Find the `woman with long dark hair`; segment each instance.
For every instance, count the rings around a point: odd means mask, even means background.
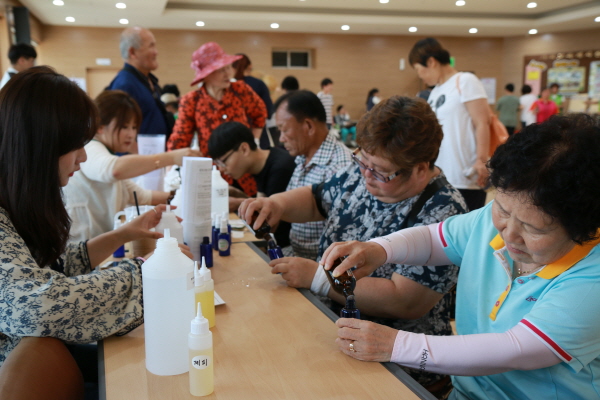
[[[34,67],[15,76],[0,92],[0,380],[0,397],[4,398],[12,381],[4,377],[19,366],[19,359],[10,356],[24,338],[47,338],[35,342],[23,340],[29,347],[34,342],[37,350],[65,346],[61,343],[78,344],[93,342],[115,334],[123,334],[143,323],[141,259],[124,259],[110,269],[94,272],[94,268],[125,242],[145,237],[156,238],[163,236],[148,230],[157,224],[164,206],[160,206],[118,229],[85,242],[68,243],[71,223],[63,202],[62,189],[86,157],[84,146],[96,134],[97,112],[92,101],[76,84],[47,67]],[[46,378],[36,375],[37,371],[24,371],[34,379]],[[14,351],[26,362],[28,352]],[[70,362],[63,357],[64,364],[52,366],[55,371]],[[18,389],[36,390],[22,386]],[[37,390],[46,390],[43,384]],[[43,363],[37,363],[39,370]]]

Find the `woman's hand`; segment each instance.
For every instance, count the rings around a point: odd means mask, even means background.
[[[477,182],[478,186],[482,187],[483,188],[487,186],[489,175],[489,171],[486,166],[484,162],[478,159],[473,166],[473,168],[477,174],[478,177]]]
[[[166,205],[162,204],[155,207],[151,210],[135,218],[131,221],[126,223],[116,230],[121,236],[124,242],[146,238],[158,239],[163,237],[162,233],[149,231],[159,223],[163,212],[166,211]],[[171,206],[172,209],[176,207]]]
[[[255,211],[260,213],[256,219],[252,228],[258,230],[265,220],[268,222],[271,227],[277,226],[281,219],[283,211],[277,203],[271,199],[266,197],[262,197],[260,198],[250,198],[243,201],[239,207],[238,212],[239,217],[243,219],[248,223],[251,223]]]
[[[339,276],[347,270],[355,266],[357,267],[353,272],[357,279],[370,275],[374,271],[380,266],[385,263],[387,259],[387,255],[383,247],[376,243],[371,242],[348,241],[350,242],[336,242],[329,246],[325,251],[320,262],[328,271],[332,266],[334,261],[340,257],[347,256],[345,260],[332,272],[335,277]]]
[[[201,152],[196,150],[192,150],[191,148],[183,148],[175,150],[174,150],[168,153],[172,155],[173,159],[172,165],[173,164],[177,164],[175,165],[181,166],[183,161],[183,157],[202,157],[202,153]]]
[[[336,321],[338,328],[338,336],[336,342],[342,352],[356,359],[364,361],[389,362],[393,351],[394,344],[398,331],[392,328],[374,323],[369,321],[347,318],[341,318]]]
[[[272,267],[271,274],[276,274],[280,273],[283,279],[287,282],[288,286],[296,288],[311,288],[314,277],[318,267],[318,263],[315,261],[299,257],[286,257],[274,260],[268,264]]]

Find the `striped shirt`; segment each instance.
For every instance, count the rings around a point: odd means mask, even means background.
[[[334,103],[333,97],[331,94],[327,94],[321,91],[317,93],[317,96],[320,100],[326,112],[326,123],[332,125],[333,123],[333,117],[332,110]]]
[[[326,138],[312,158],[305,166],[306,157],[302,155],[297,156],[295,160],[296,166],[288,185],[287,190],[290,190],[308,185],[317,184],[327,180],[334,175],[337,171],[345,168],[351,161],[351,154],[347,147],[345,146],[334,137],[328,134]],[[293,255],[314,260],[318,259],[317,258],[320,239],[325,226],[325,221],[317,221],[319,222],[293,223],[290,233],[290,240],[293,251]],[[292,255],[288,248],[285,256]]]

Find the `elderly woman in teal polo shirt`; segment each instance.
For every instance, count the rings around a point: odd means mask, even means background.
[[[488,164],[491,182],[498,190],[495,200],[480,210],[452,217],[442,223],[403,230],[365,243],[355,242],[335,243],[326,250],[321,262],[329,270],[337,257],[348,256],[334,271],[335,276],[354,266],[356,277],[364,277],[385,262],[431,265],[455,264],[460,266],[457,290],[456,336],[434,336],[399,331],[367,321],[340,319],[337,343],[345,354],[366,361],[391,361],[412,368],[451,375],[455,387],[449,399],[590,399],[599,397],[600,377],[600,241],[600,127],[591,117],[579,115],[554,118],[542,124],[529,126],[498,149]]]

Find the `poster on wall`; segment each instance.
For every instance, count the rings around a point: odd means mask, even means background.
[[[600,61],[595,61],[590,63],[588,90],[590,96],[595,97],[600,97]]]
[[[483,85],[487,95],[488,103],[488,104],[492,105],[495,104],[496,94],[496,78],[481,78],[480,80]]]
[[[549,68],[547,80],[548,84],[557,83],[560,85],[560,94],[575,94],[584,91],[585,87],[586,68],[581,66],[558,66],[558,67]]]
[[[542,75],[543,71],[547,69],[547,64],[541,61],[532,60],[525,66],[525,77],[524,84],[528,85],[531,87],[533,95],[538,95],[541,91],[542,79]]]

